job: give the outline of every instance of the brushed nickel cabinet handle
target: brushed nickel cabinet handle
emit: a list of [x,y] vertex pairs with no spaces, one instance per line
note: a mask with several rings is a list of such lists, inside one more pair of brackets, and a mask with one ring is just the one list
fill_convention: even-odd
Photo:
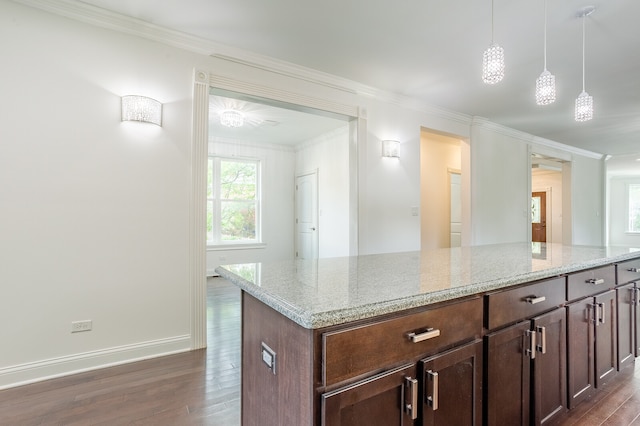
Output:
[[407,403],[405,398],[405,412],[410,415],[411,419],[413,420],[417,419],[418,411],[418,380],[410,377],[405,377],[405,385],[407,389],[408,398],[411,402]]
[[542,326],[537,326],[536,329],[537,332],[540,333],[540,343],[541,344],[537,345],[536,349],[543,354],[546,354],[546,328]]
[[628,268],[627,271],[636,273],[640,272],[640,269],[635,267],[631,267],[633,268]]
[[407,334],[407,336],[413,343],[417,343],[426,340],[440,336],[440,330],[438,329],[428,328],[425,332],[417,334],[413,332]]
[[605,317],[606,313],[605,310],[605,304],[603,303],[599,303],[596,305],[598,305],[601,311],[601,315],[598,321],[599,321],[600,324],[605,324]]
[[545,296],[535,297],[537,296],[531,296],[526,298],[525,297],[526,302],[530,304],[535,304],[543,302],[547,299],[546,298]]
[[596,279],[597,278],[593,278],[588,280],[587,280],[584,282],[589,283],[595,285],[599,285],[604,283],[606,281],[602,278]]
[[432,387],[431,396],[426,395],[426,402],[435,412],[438,408],[439,402],[439,377],[438,373],[431,370],[428,370],[426,373],[427,378],[432,384],[431,389]]
[[532,360],[535,359],[536,337],[536,332],[530,330],[526,330],[525,334],[529,339],[529,347],[530,348],[526,349],[526,353]]

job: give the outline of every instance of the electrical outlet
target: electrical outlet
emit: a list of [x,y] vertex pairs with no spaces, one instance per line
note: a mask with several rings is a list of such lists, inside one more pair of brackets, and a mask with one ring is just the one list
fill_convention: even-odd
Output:
[[71,324],[71,332],[74,333],[78,332],[91,331],[92,329],[92,321],[90,320],[85,320],[81,321],[73,321]]

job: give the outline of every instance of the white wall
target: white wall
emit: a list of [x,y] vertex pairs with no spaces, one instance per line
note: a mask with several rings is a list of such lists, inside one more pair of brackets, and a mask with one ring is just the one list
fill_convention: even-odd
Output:
[[574,156],[571,163],[572,207],[572,244],[579,245],[604,245],[604,188],[605,176],[603,160]]
[[350,231],[349,198],[349,124],[345,123],[343,127],[300,144],[296,152],[296,175],[317,170],[318,174],[318,195],[319,221],[318,232],[319,241],[318,254],[320,258],[345,256],[349,256],[349,235]]
[[207,249],[207,275],[212,276],[216,267],[222,264],[249,263],[287,259],[293,257],[294,247],[294,237],[293,232],[294,212],[293,193],[295,161],[295,153],[293,149],[285,146],[258,144],[240,143],[228,141],[212,140],[209,144],[209,155],[215,155],[260,160],[262,175],[261,185],[262,203],[262,224],[261,228],[263,245],[259,247],[225,250],[221,250],[211,247]]
[[[425,127],[471,140],[471,224],[474,244],[525,240],[527,225],[527,148],[513,138],[471,124],[471,118],[372,90],[355,90],[345,82],[304,71],[304,78],[297,78],[295,66],[284,72],[210,56],[211,51],[199,45],[196,53],[127,34],[96,27],[11,2],[0,2],[1,49],[3,65],[0,69],[0,260],[0,342],[0,387],[56,375],[190,348],[190,272],[189,246],[193,81],[194,69],[202,69],[228,80],[239,79],[248,87],[259,86],[355,107],[359,111],[358,180],[358,246],[360,254],[420,249],[420,216],[412,216],[412,208],[420,205],[420,128]],[[590,195],[599,178],[591,161],[578,162],[573,186],[580,197],[575,207],[577,214],[576,241],[598,240],[598,221],[590,217],[602,200]],[[120,95],[143,94],[164,102],[163,127],[120,121]],[[285,256],[293,239],[291,231],[274,238],[265,234],[269,253]],[[382,139],[401,140],[400,158],[390,161],[380,156]],[[288,165],[277,170],[273,181],[286,181],[294,165],[288,154],[282,154],[272,166]],[[70,334],[70,321],[93,319],[92,332]],[[291,211],[294,200],[276,199]]]
[[[190,349],[189,268],[189,215],[191,118],[194,64],[200,62],[198,55],[149,41],[104,30],[6,1],[0,3],[1,50],[3,59],[0,82],[0,236],[0,342],[0,386],[114,362]],[[120,95],[137,94],[150,96],[164,102],[164,126],[120,121]],[[93,332],[70,334],[72,320],[93,320]]]
[[640,234],[627,234],[628,218],[628,184],[640,184],[640,176],[617,176],[609,179],[609,206],[608,210],[609,220],[609,244],[636,247],[640,247]]
[[530,196],[528,189],[530,174],[528,162],[529,154],[527,144],[512,135],[506,134],[480,120],[472,125],[471,146],[471,194],[472,232],[471,241],[472,245],[489,244],[527,241],[530,221]]

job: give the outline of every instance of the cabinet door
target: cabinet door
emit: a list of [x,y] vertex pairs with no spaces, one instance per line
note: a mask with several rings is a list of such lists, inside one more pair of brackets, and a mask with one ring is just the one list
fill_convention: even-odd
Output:
[[567,349],[568,357],[567,367],[568,371],[568,402],[569,408],[573,408],[581,401],[593,393],[595,386],[595,380],[594,369],[595,365],[594,354],[594,329],[595,311],[592,297],[590,297],[567,305],[567,321],[568,345]]
[[640,303],[640,290],[639,285],[637,282],[635,285],[635,293],[633,301],[634,306],[633,315],[634,313],[635,345],[635,355],[636,357],[640,356],[640,311],[639,313],[640,308],[638,307]]
[[533,424],[538,425],[546,424],[563,412],[567,411],[566,359],[566,313],[564,309],[558,309],[532,320],[532,329],[536,334],[536,355],[533,361],[534,392],[533,396],[534,414],[534,420]]
[[484,397],[486,401],[486,424],[490,426],[519,425],[529,424],[530,410],[530,370],[531,363],[529,354],[530,346],[530,321],[526,321],[486,336],[486,377]]
[[422,410],[423,416],[421,424],[425,426],[441,425],[452,426],[480,426],[482,422],[482,340],[477,341],[421,361],[421,372],[423,391]]
[[635,290],[634,282],[632,283],[616,288],[617,298],[618,343],[618,370],[622,369],[627,365],[633,363],[635,355]]
[[368,379],[322,395],[321,402],[322,426],[358,426],[362,425],[401,426],[414,425],[414,420],[417,416],[419,408],[417,369],[415,364],[411,364],[372,377]]
[[611,290],[595,297],[595,304],[597,315],[595,325],[595,355],[596,367],[595,366],[596,389],[609,381],[615,374],[617,370],[617,326],[616,303],[616,295],[615,290]]

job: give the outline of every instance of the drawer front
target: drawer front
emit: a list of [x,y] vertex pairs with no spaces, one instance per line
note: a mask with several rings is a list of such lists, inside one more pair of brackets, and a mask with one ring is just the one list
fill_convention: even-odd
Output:
[[459,302],[388,320],[327,333],[322,335],[323,377],[324,385],[329,386],[353,378],[434,353],[439,350],[461,342],[479,338],[482,332],[483,305],[481,297]]
[[576,300],[585,297],[597,294],[612,288],[615,286],[615,268],[613,264],[608,266],[592,269],[577,273],[568,275],[567,288],[567,300]]
[[543,281],[523,286],[486,295],[487,313],[487,328],[490,330],[528,318],[532,317],[548,310],[561,306],[565,301],[565,277],[559,277],[552,279]]
[[617,284],[624,284],[632,281],[636,281],[640,280],[640,259],[636,259],[630,261],[622,262],[616,265],[617,277]]

